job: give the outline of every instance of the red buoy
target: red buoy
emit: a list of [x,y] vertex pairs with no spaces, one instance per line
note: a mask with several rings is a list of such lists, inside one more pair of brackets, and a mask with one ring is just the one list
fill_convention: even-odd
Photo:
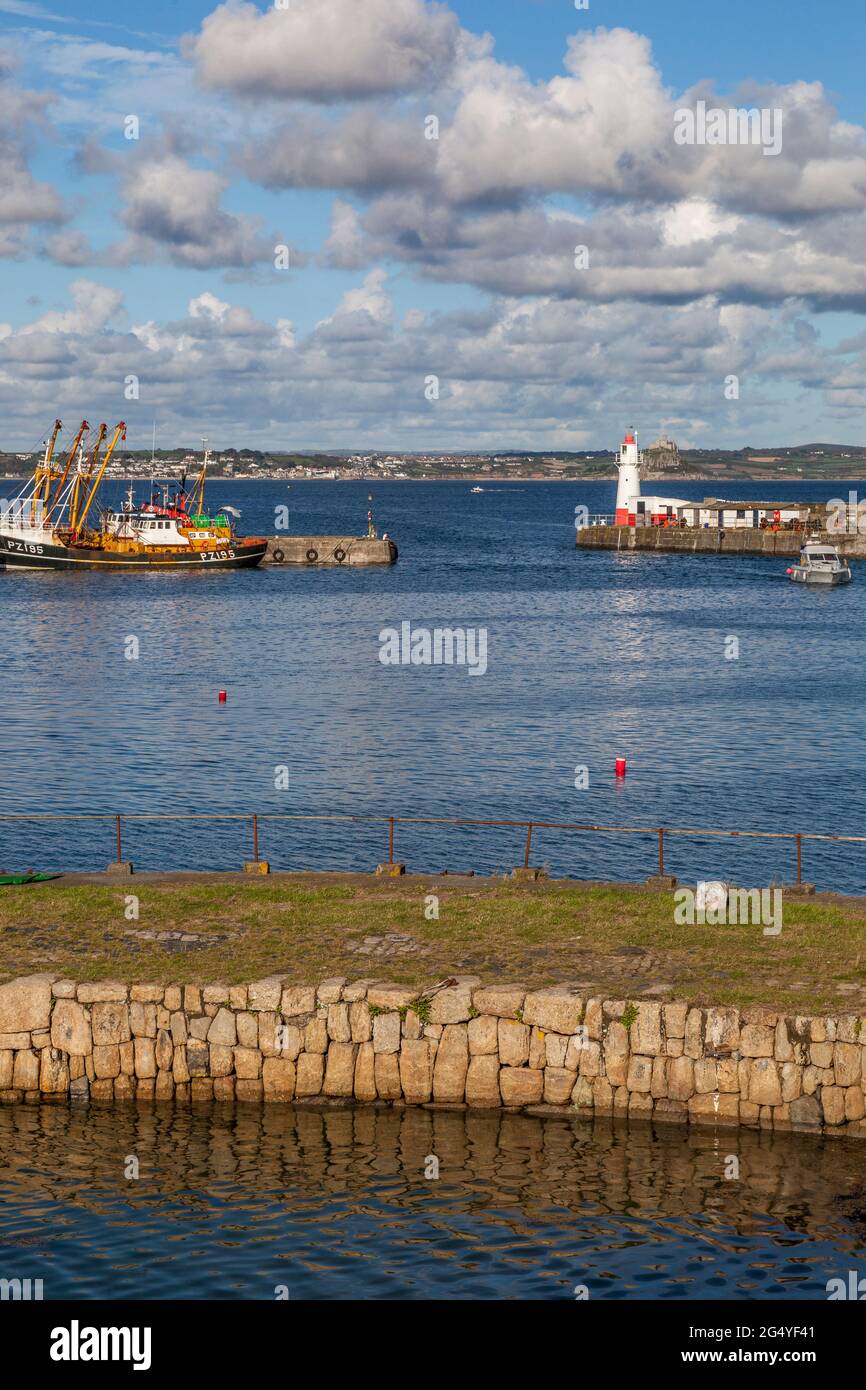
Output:
[[227,692],[224,690],[220,690],[218,693],[218,698],[220,703],[225,703],[227,699]]
[[626,773],[626,759],[622,757],[617,757],[615,761],[615,771],[617,777],[624,777]]

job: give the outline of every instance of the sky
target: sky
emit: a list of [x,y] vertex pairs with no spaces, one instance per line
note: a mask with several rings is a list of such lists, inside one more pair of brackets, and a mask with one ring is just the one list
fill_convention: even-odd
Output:
[[[615,448],[630,425],[646,444],[665,432],[683,447],[760,447],[810,441],[866,444],[866,103],[860,70],[866,42],[866,8],[852,0],[698,3],[693,0],[271,0],[221,2],[0,0],[0,448],[32,449],[60,415],[70,439],[80,419],[127,422],[129,447],[193,445],[205,434],[215,447],[405,451]],[[726,113],[756,112],[748,128]]]

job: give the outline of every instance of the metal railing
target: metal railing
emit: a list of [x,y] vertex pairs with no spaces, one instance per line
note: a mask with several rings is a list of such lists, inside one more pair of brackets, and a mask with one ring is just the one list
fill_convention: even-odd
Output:
[[539,820],[459,818],[427,816],[401,816],[374,814],[300,814],[268,812],[154,813],[133,812],[126,813],[1,813],[0,823],[42,823],[85,821],[113,823],[117,860],[122,862],[124,825],[141,822],[230,822],[247,823],[251,833],[253,860],[258,861],[260,852],[260,825],[264,822],[289,823],[363,823],[387,826],[388,864],[394,864],[396,827],[407,825],[430,825],[461,827],[510,828],[526,833],[523,842],[523,866],[529,869],[534,837],[536,845],[538,833],[545,830],[587,834],[648,836],[657,842],[657,873],[664,877],[666,869],[665,853],[666,837],[673,837],[786,841],[791,843],[795,853],[796,884],[802,883],[804,842],[866,844],[866,836],[794,831],[740,830],[701,827],[633,826]]

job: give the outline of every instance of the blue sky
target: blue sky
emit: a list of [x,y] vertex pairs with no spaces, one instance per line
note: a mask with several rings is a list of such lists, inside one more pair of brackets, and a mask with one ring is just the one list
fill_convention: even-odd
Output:
[[[0,195],[0,395],[10,446],[33,443],[56,413],[130,417],[132,441],[157,417],[162,433],[283,447],[600,448],[617,442],[625,416],[649,435],[665,430],[689,445],[732,445],[814,438],[866,443],[866,151],[861,68],[866,26],[863,7],[839,1],[762,6],[740,0],[713,7],[671,0],[574,5],[561,0],[429,4],[424,0],[292,0],[285,11],[254,3],[56,4],[0,0],[0,41],[6,54],[0,121],[6,192]],[[783,111],[785,139],[778,159],[756,147],[676,148],[671,134],[676,109],[718,105]],[[588,245],[591,261],[582,276],[572,263],[576,244]],[[291,269],[275,271],[274,249],[289,245]],[[436,114],[440,138],[424,142],[423,121]],[[140,139],[123,138],[128,114],[140,121]],[[439,393],[431,402],[423,384],[434,375]],[[137,398],[123,394],[128,376],[137,378]]]

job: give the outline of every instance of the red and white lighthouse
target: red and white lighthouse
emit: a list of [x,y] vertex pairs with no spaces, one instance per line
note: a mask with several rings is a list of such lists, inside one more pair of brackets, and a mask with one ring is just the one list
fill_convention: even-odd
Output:
[[635,525],[636,499],[640,497],[640,466],[641,458],[633,429],[628,428],[621,449],[617,457],[618,477],[615,518],[615,525]]

